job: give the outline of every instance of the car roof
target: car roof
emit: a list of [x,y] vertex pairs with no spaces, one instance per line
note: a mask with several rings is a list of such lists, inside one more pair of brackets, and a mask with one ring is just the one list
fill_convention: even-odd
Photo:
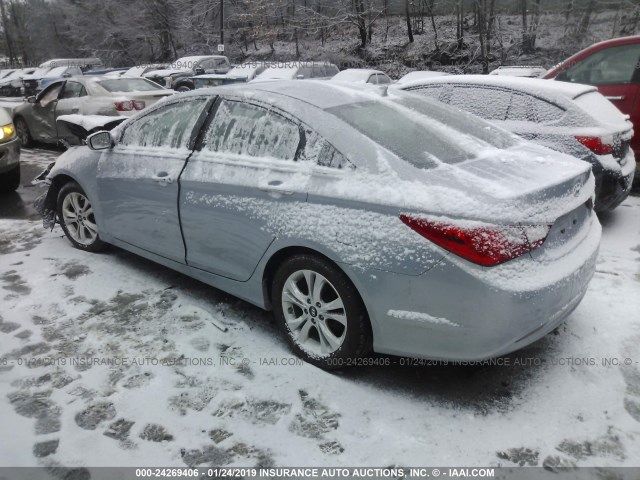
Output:
[[67,58],[51,59],[39,65],[39,68],[56,67],[67,66],[65,67],[74,66],[82,66],[96,64],[102,64],[102,62],[99,58],[93,57],[87,58]]
[[536,78],[515,77],[495,75],[455,75],[451,76],[435,77],[402,84],[401,89],[408,89],[423,85],[449,84],[472,85],[495,87],[502,88],[529,94],[534,94],[540,97],[552,100],[560,96],[572,99],[593,91],[597,91],[596,87],[580,84],[547,80]]
[[226,59],[226,57],[221,55],[201,55],[197,56],[189,56],[181,57],[175,61],[179,60],[195,62],[200,61],[206,59],[214,58],[219,59]]
[[373,69],[357,68],[351,68],[343,70],[339,73],[362,73],[363,75],[378,74],[382,74],[386,75],[386,73],[382,71]]
[[303,81],[289,80],[277,80],[279,81],[267,82],[234,84],[197,90],[187,93],[180,94],[181,97],[208,94],[212,95],[223,93],[250,98],[263,94],[270,94],[300,101],[321,109],[326,109],[345,104],[376,99],[385,91],[376,88],[364,89],[362,85],[353,86],[348,84],[335,83],[319,80],[307,80]]

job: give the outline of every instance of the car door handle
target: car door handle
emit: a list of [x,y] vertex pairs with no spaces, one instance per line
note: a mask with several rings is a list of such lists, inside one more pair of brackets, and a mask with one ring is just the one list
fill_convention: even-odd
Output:
[[172,177],[166,172],[162,171],[151,177],[153,181],[157,182],[164,185],[170,184],[174,181]]
[[608,96],[604,97],[611,101],[621,101],[625,99],[625,96]]

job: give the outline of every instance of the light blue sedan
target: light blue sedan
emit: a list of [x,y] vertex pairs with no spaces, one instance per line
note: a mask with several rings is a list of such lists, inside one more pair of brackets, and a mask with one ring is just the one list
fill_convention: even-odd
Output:
[[325,369],[358,363],[370,352],[453,360],[475,360],[498,356],[530,344],[555,328],[579,303],[594,272],[601,227],[593,211],[594,182],[588,164],[523,141],[471,115],[404,92],[371,91],[323,82],[284,81],[205,89],[170,98],[128,120],[112,132],[101,132],[89,137],[89,147],[74,148],[62,155],[49,175],[51,186],[41,205],[48,227],[58,221],[74,247],[94,252],[112,243],[272,311],[295,352],[310,362]]

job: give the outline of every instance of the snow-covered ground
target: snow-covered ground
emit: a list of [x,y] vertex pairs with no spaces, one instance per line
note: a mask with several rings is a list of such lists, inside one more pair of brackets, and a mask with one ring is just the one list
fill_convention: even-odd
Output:
[[[69,466],[136,466],[239,465],[315,466],[522,465],[640,466],[640,197],[631,197],[612,214],[602,217],[603,239],[598,269],[583,302],[563,326],[531,347],[502,359],[504,365],[444,366],[403,366],[393,357],[390,365],[327,373],[298,361],[289,352],[269,314],[221,292],[115,248],[97,256],[73,249],[58,227],[49,233],[36,218],[0,219],[0,423],[3,427],[0,466],[64,465]],[[27,163],[48,163],[55,154],[24,153]]]

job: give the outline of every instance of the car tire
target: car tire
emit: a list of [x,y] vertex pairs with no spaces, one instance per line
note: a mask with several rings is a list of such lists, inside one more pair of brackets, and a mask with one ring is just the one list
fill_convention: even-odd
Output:
[[79,185],[72,181],[65,184],[58,193],[56,209],[58,220],[65,234],[73,246],[81,250],[92,252],[98,252],[104,249],[106,245],[100,238],[95,217],[91,203],[88,197]]
[[282,263],[274,275],[271,290],[271,299],[275,318],[294,352],[309,363],[326,370],[332,370],[347,366],[370,351],[371,347],[371,330],[366,309],[358,292],[347,276],[332,263],[318,256],[306,254],[298,254],[289,258]]
[[33,146],[33,139],[31,135],[30,131],[26,122],[22,117],[17,117],[14,119],[14,123],[16,130],[16,132],[21,144],[21,146],[27,148]]
[[188,92],[194,89],[187,84],[183,84],[174,89],[178,92]]
[[16,167],[11,170],[0,175],[0,193],[6,193],[13,192],[19,188],[20,184],[21,175],[20,170],[20,163]]

